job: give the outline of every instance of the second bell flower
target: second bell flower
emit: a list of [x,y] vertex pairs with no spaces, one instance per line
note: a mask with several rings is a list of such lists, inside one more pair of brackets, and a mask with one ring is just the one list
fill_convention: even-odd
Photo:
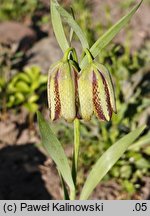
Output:
[[116,114],[116,110],[115,97],[114,90],[111,77],[106,67],[92,60],[87,66],[87,67],[82,70],[78,81],[79,100],[80,104],[80,112],[81,118],[85,120],[85,121],[89,121],[90,120],[93,113],[101,120],[105,121],[109,121],[112,117],[112,113],[115,112]]

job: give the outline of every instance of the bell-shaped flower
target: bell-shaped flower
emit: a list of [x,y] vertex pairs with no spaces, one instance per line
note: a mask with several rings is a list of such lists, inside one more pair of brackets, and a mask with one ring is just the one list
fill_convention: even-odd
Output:
[[114,89],[111,77],[109,72],[106,68],[106,67],[101,64],[97,63],[93,60],[81,71],[79,78],[78,83],[79,101],[80,107],[80,112],[81,118],[85,120],[85,121],[89,121],[90,120],[93,113],[101,120],[105,121],[109,121],[112,117],[112,113],[115,112],[116,114],[116,107]]
[[75,119],[77,110],[76,106],[77,106],[78,93],[77,88],[77,84],[78,70],[73,61],[72,60],[64,59],[63,57],[62,61],[59,62],[52,66],[49,71],[48,78],[48,83],[47,87],[48,91],[48,103],[50,111],[50,116],[51,120],[56,120],[62,117],[69,122],[71,122]]

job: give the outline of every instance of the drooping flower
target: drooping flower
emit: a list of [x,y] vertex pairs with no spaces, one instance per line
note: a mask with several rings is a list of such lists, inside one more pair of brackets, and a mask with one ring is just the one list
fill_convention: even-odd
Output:
[[81,71],[78,83],[79,100],[81,117],[86,121],[90,120],[93,113],[101,120],[105,121],[109,121],[112,117],[112,113],[115,112],[116,114],[116,109],[115,98],[114,89],[111,77],[109,72],[106,68],[106,67],[101,64],[98,63],[93,60],[91,60],[89,64]]
[[48,103],[50,111],[50,117],[53,121],[58,119],[62,117],[69,122],[71,122],[75,119],[76,115],[77,97],[78,99],[77,92],[77,84],[78,70],[73,61],[71,60],[65,59],[63,58],[62,60],[51,67],[48,74]]

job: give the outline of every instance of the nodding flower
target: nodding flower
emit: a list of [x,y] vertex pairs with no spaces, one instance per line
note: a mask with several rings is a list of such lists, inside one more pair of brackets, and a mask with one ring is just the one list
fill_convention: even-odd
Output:
[[114,89],[111,77],[109,72],[106,68],[105,66],[94,61],[89,51],[87,50],[86,49],[86,53],[88,57],[89,61],[88,65],[82,70],[81,70],[78,81],[78,88],[79,98],[80,112],[81,118],[85,120],[85,121],[89,121],[94,113],[100,120],[104,121],[108,121],[111,119],[113,111],[115,114],[116,112],[116,107]]
[[62,60],[51,66],[51,67],[48,74],[48,82],[47,86],[48,94],[48,103],[50,111],[50,117],[53,121],[63,117],[66,121],[71,122],[76,118],[77,113],[78,93],[77,78],[78,80],[78,69],[76,66],[75,62],[72,60],[68,59],[68,56],[73,49],[74,48],[69,48],[65,53],[65,54]]

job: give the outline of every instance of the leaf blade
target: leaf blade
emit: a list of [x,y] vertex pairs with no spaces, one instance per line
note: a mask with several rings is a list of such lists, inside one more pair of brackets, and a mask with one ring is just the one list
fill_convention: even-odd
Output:
[[142,132],[145,128],[147,126],[143,126],[131,132],[124,137],[122,138],[109,148],[98,160],[93,167],[88,176],[85,183],[81,193],[80,200],[84,200],[87,199],[92,192],[93,190],[110,169],[122,155],[128,147]]
[[69,45],[66,37],[64,31],[60,16],[60,15],[57,10],[54,3],[53,2],[52,0],[51,3],[51,18],[53,29],[54,32],[58,43],[62,51],[65,52],[69,47]]
[[[90,49],[90,51],[94,58],[99,54],[104,47],[106,47],[107,44],[115,37],[117,33],[119,33],[122,28],[128,23],[134,14],[140,6],[141,5],[143,0],[141,0],[140,3],[135,6],[128,14],[124,16],[107,31],[96,41]],[[81,62],[81,63],[80,67],[82,68],[86,65],[88,61],[87,62],[87,57],[85,56]]]
[[84,48],[89,48],[89,46],[88,42],[84,33],[80,27],[76,22],[72,16],[64,9],[62,8],[56,0],[53,0],[53,2],[60,15],[63,17],[64,21],[68,23],[68,24],[74,31],[80,40],[83,48],[86,49]]
[[70,189],[74,190],[74,185],[73,180],[71,175],[71,171],[67,158],[61,145],[57,138],[52,131],[50,127],[50,125],[43,117],[40,112],[37,112],[37,116],[38,122],[39,127],[42,140],[42,143],[44,147],[52,158],[56,164],[62,176],[68,185]]
[[144,147],[150,145],[150,132],[144,136],[141,137],[141,139],[134,143],[133,142],[133,146],[132,144],[128,149],[129,150],[133,150],[133,151],[138,149],[138,150],[142,147]]

